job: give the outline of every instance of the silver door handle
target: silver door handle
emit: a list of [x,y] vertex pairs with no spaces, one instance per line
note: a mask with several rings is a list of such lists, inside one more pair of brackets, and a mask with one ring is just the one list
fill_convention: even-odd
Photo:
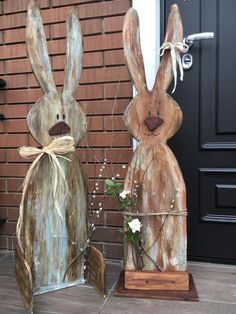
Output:
[[[189,49],[191,48],[195,40],[211,39],[214,38],[214,32],[201,32],[203,33],[198,33],[189,35],[183,39],[183,43],[187,45]],[[182,65],[184,70],[188,70],[192,68],[193,62],[193,58],[191,54],[189,53],[187,53],[182,56]]]
[[189,35],[183,39],[183,42],[189,46],[189,49],[193,44],[196,39],[197,40],[210,39],[214,38],[214,32],[201,32],[203,33],[198,33]]

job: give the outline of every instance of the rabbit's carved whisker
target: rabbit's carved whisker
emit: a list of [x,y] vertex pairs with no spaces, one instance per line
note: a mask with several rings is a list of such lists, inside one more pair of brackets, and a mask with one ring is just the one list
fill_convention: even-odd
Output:
[[50,128],[49,133],[50,136],[60,135],[65,134],[70,132],[70,128],[68,124],[67,124],[63,121],[61,121],[57,123],[52,127]]

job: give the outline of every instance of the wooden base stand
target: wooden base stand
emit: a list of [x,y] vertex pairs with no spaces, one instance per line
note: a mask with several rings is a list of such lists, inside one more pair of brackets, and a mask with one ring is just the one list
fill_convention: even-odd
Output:
[[[164,290],[162,287],[162,290],[155,288],[156,290],[145,289],[141,289],[141,282],[143,282],[143,278],[141,280],[138,288],[127,288],[127,282],[129,287],[129,281],[127,278],[127,272],[122,271],[116,287],[114,295],[118,297],[126,297],[139,298],[156,299],[169,300],[192,301],[198,301],[198,296],[193,279],[191,274],[187,274],[188,276],[189,290],[182,290],[178,289],[174,290],[173,289],[169,290]],[[163,286],[161,287],[171,285],[171,280],[169,280],[167,275],[162,284],[160,278],[157,282],[157,276],[155,279],[155,285],[153,287]],[[148,283],[144,283],[144,287],[148,287],[154,283],[150,282],[151,275],[153,272],[149,272]],[[178,285],[180,281],[178,277],[177,280],[172,281]],[[143,277],[145,277],[147,272],[144,272]],[[124,279],[126,274],[126,285]],[[184,278],[186,279],[185,275],[181,280]],[[133,272],[136,273],[138,272]],[[128,276],[129,278],[129,273]]]
[[127,289],[150,290],[189,290],[189,274],[186,272],[171,272],[149,271],[139,271],[125,270],[124,275],[125,276],[124,283],[124,287]]

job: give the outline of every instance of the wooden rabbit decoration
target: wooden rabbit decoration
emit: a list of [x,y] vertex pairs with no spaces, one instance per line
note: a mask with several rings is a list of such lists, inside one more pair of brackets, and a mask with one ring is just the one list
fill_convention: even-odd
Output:
[[75,152],[75,147],[84,135],[87,128],[85,113],[73,97],[79,80],[82,68],[82,33],[76,10],[71,12],[67,20],[67,61],[64,84],[62,94],[58,93],[53,79],[39,7],[37,0],[31,0],[28,9],[27,18],[26,39],[30,61],[35,75],[45,94],[31,108],[27,118],[29,130],[34,137],[44,148],[36,154],[39,158],[35,164],[30,176],[26,177],[28,181],[24,191],[20,211],[20,217],[18,223],[18,246],[16,250],[16,272],[20,289],[24,297],[27,308],[32,311],[32,294],[37,294],[73,285],[83,281],[83,252],[87,245],[87,213],[86,194],[83,177],[80,167],[79,160]]
[[[131,215],[139,218],[142,223],[141,233],[143,250],[142,255],[143,264],[139,270],[174,271],[186,271],[186,248],[187,244],[186,225],[186,197],[185,184],[178,164],[172,152],[166,143],[178,130],[182,121],[182,113],[180,108],[173,98],[166,93],[173,77],[172,62],[170,51],[165,51],[159,67],[154,85],[150,92],[147,87],[143,60],[140,43],[139,22],[137,12],[132,8],[126,13],[123,31],[123,37],[125,57],[133,82],[138,92],[125,111],[124,118],[125,123],[132,136],[138,140],[139,144],[135,151],[125,179],[125,190],[130,192],[133,199],[139,192],[136,208],[131,210]],[[181,18],[177,5],[172,5],[169,17],[165,40],[173,45],[183,41],[183,32]],[[137,270],[134,253],[128,244],[125,248],[125,270]]]

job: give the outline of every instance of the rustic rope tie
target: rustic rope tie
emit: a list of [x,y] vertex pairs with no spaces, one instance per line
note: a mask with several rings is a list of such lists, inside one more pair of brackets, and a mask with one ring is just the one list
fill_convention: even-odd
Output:
[[170,50],[172,62],[172,67],[174,78],[174,87],[172,91],[173,94],[175,90],[177,85],[177,65],[179,66],[180,76],[180,80],[183,81],[184,72],[180,55],[180,51],[182,53],[187,53],[189,49],[188,45],[182,42],[178,42],[174,44],[173,44],[169,42],[164,42],[160,48],[160,56],[163,56],[165,51],[166,50]]
[[22,147],[18,150],[21,156],[27,159],[31,159],[37,156],[32,163],[29,168],[26,175],[23,185],[22,199],[21,199],[19,220],[17,226],[17,235],[19,246],[20,244],[20,234],[21,224],[23,216],[23,208],[25,197],[26,191],[28,187],[34,170],[36,166],[42,157],[47,154],[49,159],[52,166],[53,190],[53,195],[54,199],[55,207],[58,213],[62,220],[64,219],[60,210],[60,203],[62,203],[57,200],[61,197],[64,198],[68,189],[64,171],[57,158],[62,158],[68,161],[71,161],[64,156],[60,156],[75,151],[75,144],[74,139],[70,136],[65,136],[56,139],[52,141],[49,145],[41,149],[34,147]]

